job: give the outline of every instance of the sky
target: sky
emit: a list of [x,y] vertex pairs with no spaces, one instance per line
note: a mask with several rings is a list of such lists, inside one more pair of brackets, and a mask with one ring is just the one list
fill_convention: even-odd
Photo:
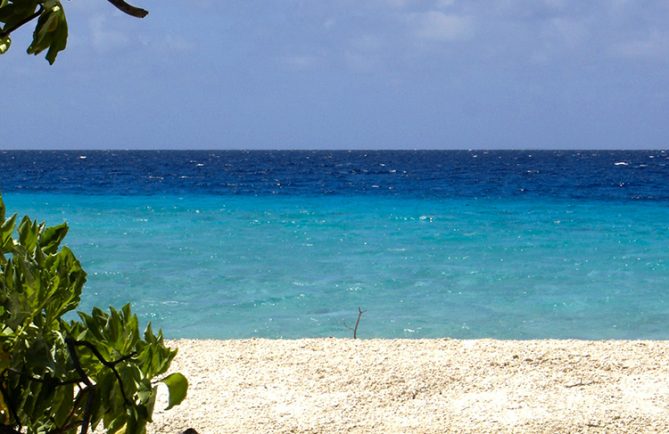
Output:
[[546,149],[641,149],[669,147],[669,2],[665,0],[374,0],[133,0],[151,13],[142,20],[123,15],[104,0],[64,0],[70,31],[68,46],[51,67],[44,58],[25,54],[33,30],[27,26],[14,33],[11,51],[0,57],[3,111],[0,115],[0,149]]

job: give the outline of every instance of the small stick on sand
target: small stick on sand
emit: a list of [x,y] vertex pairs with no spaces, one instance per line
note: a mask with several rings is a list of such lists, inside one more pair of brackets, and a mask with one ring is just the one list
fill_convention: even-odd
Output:
[[358,316],[354,327],[350,327],[349,325],[344,322],[344,326],[350,330],[353,331],[353,339],[357,339],[357,332],[361,318],[363,313],[367,312],[367,310],[362,311],[360,307],[358,307]]
[[572,384],[567,385],[564,387],[568,388],[572,388],[577,387],[587,386],[595,384],[595,382],[593,381],[585,383],[581,381],[580,382]]
[[354,327],[353,334],[353,338],[356,339],[357,339],[357,332],[360,321],[363,313],[367,311],[360,310],[362,309],[359,306],[358,308],[358,316]]

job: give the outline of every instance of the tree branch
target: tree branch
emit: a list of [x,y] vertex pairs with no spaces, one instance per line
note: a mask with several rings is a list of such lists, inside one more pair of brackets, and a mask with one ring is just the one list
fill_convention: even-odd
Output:
[[133,357],[135,354],[134,352],[115,361],[111,362],[107,361],[97,349],[90,342],[84,341],[79,341],[68,338],[65,338],[69,348],[70,345],[83,346],[89,349],[104,366],[112,370],[118,382],[122,396],[126,405],[132,405],[125,393],[123,382],[120,375],[114,366]]
[[14,31],[36,18],[40,16],[45,9],[41,3],[38,10],[31,15],[28,16],[13,26],[7,29],[3,29],[0,33],[0,39],[8,36]]
[[114,6],[121,11],[131,16],[139,18],[143,18],[148,15],[148,11],[144,9],[133,6],[129,4],[123,0],[107,0]]
[[65,341],[76,371],[81,376],[82,382],[86,383],[86,388],[82,390],[87,390],[89,394],[81,426],[81,434],[87,434],[91,416],[92,408],[94,401],[95,386],[85,372],[82,367],[76,352],[75,343],[76,341],[70,338],[66,338]]

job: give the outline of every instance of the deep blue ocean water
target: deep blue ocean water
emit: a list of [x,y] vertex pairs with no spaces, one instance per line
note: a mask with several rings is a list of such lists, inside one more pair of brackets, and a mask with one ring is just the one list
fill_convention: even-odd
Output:
[[350,336],[359,306],[366,310],[358,333],[363,337],[552,338],[669,338],[669,154],[662,151],[340,151],[0,151],[0,189],[10,210],[55,224],[66,220],[71,227],[67,240],[90,275],[80,308],[131,303],[141,319],[163,328],[168,336],[200,338]]

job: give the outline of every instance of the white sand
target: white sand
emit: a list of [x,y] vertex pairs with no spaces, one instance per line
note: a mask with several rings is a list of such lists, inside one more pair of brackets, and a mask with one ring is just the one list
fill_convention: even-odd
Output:
[[418,432],[669,432],[669,341],[591,341],[399,340],[308,339],[304,340],[281,340],[171,341],[180,351],[172,367],[184,373],[190,380],[189,398],[180,406],[164,413],[165,402],[162,396],[149,432],[176,434],[191,426],[202,434],[236,432],[307,432],[312,433],[365,432],[373,433]]

